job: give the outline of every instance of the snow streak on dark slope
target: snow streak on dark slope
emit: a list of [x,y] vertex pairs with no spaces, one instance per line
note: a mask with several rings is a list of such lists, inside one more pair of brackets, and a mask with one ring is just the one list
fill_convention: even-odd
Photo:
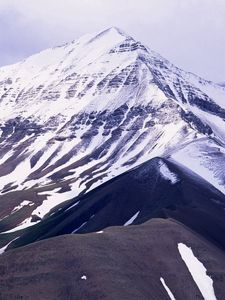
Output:
[[[111,28],[96,35],[87,35],[74,42],[42,52],[14,65],[0,68],[0,147],[0,226],[13,232],[29,226],[37,222],[55,206],[93,188],[131,168],[153,157],[170,155],[176,161],[191,168],[189,163],[190,149],[195,149],[195,156],[191,158],[192,163],[201,160],[201,167],[194,170],[224,193],[224,173],[218,165],[224,164],[225,120],[225,89],[219,86],[177,68],[159,55],[116,28]],[[201,143],[206,135],[205,144]],[[207,148],[207,161],[205,153]]]
[[[225,202],[225,196],[198,176],[187,170],[161,158],[154,158],[138,167],[117,177],[82,196],[76,198],[66,205],[62,205],[57,212],[51,215],[38,224],[30,228],[21,236],[10,244],[6,250],[15,247],[22,246],[35,241],[59,235],[71,233],[86,233],[99,231],[110,226],[127,226],[131,224],[140,224],[152,218],[172,218],[182,223],[188,228],[196,232],[225,251],[225,242],[224,238],[225,228],[224,216]],[[11,235],[4,234],[5,240]]]

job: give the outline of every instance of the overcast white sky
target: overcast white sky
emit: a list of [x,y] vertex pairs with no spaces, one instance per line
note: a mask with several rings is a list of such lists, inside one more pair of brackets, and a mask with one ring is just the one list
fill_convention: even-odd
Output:
[[208,79],[225,82],[225,0],[0,0],[0,66],[15,62],[29,55],[49,47],[59,45],[68,41],[73,40],[86,33],[102,30],[111,26],[116,26],[122,29],[130,35],[146,44],[151,48],[187,71],[191,71]]

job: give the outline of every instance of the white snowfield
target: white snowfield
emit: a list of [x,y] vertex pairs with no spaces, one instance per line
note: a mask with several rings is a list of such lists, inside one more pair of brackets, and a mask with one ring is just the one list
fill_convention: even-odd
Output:
[[171,154],[171,159],[176,163],[178,163],[190,169],[197,174],[207,181],[215,187],[220,191],[225,194],[225,168],[221,167],[225,164],[225,149],[220,145],[216,143],[212,140],[206,139],[201,139],[194,142],[190,143],[186,146],[176,151]]
[[[32,214],[42,217],[57,205],[75,197],[83,191],[87,192],[108,180],[154,157],[173,153],[172,158],[180,163],[191,161],[190,166],[194,168],[196,160],[181,146],[200,139],[204,135],[196,130],[191,122],[186,122],[182,116],[180,111],[191,112],[212,128],[214,136],[221,142],[225,141],[225,129],[223,118],[210,112],[205,112],[189,101],[190,90],[193,97],[204,98],[221,108],[225,108],[225,89],[190,73],[184,72],[156,53],[117,28],[113,27],[97,34],[90,34],[70,43],[40,52],[16,64],[0,68],[0,198],[10,192],[37,189],[37,197],[45,198],[42,203],[38,202]],[[208,173],[207,180],[224,192],[224,176],[212,168],[204,151],[199,151],[199,161],[203,161],[204,169],[199,168],[201,177]],[[173,184],[180,180],[163,164],[160,168],[161,175]],[[16,229],[32,225],[31,218],[26,218]],[[185,155],[176,152],[178,145]],[[61,183],[65,187],[65,191],[60,192]]]
[[46,213],[47,212],[57,205],[73,197],[74,193],[72,187],[72,191],[64,192],[65,193],[60,193],[58,192],[62,189],[60,188],[56,188],[56,189],[46,192],[40,192],[37,194],[42,195],[46,195],[47,197],[47,199],[43,201],[43,203],[34,210],[32,214],[34,215],[38,215],[41,218],[43,218]]
[[207,270],[204,265],[200,262],[194,254],[191,248],[187,246],[183,243],[179,243],[178,245],[178,249],[182,258],[186,265],[192,277],[199,289],[202,295],[205,300],[217,300],[214,290],[213,286],[213,282],[212,278],[208,275],[207,274]]

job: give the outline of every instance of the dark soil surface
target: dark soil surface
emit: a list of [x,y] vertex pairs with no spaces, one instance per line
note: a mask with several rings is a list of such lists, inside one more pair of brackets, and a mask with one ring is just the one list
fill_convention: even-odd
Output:
[[[177,300],[187,300],[204,299],[191,276],[178,251],[178,243],[182,242],[192,248],[195,255],[204,265],[207,269],[208,274],[213,278],[215,294],[218,300],[225,300],[225,255],[223,251],[175,221],[170,219],[153,219],[141,225],[125,227],[112,227],[105,230],[101,233],[91,233],[83,235],[65,235],[37,242],[30,245],[9,251],[0,256],[0,299],[4,300],[25,299],[45,300],[66,299],[90,300],[109,299],[116,300],[120,299],[139,300],[171,300],[160,281],[161,276],[164,280]],[[81,278],[85,276],[86,280]]]

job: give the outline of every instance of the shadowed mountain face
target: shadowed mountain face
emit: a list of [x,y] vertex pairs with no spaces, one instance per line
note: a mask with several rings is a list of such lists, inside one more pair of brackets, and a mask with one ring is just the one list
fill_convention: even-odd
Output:
[[[186,227],[172,220],[154,219],[141,225],[122,227],[111,227],[100,233],[93,233],[82,235],[66,235],[41,241],[28,246],[7,252],[0,257],[0,280],[1,286],[0,293],[1,299],[7,300],[12,299],[46,299],[50,300],[57,299],[90,299],[94,300],[105,299],[113,300],[118,299],[171,300],[160,279],[164,281],[176,299],[192,300],[197,299],[204,299],[198,285],[191,275],[178,249],[178,243],[191,248],[195,256],[204,266],[213,283],[213,289],[217,300],[224,300],[225,276],[225,253]],[[202,275],[199,269],[196,273]],[[210,297],[210,288],[208,292]]]
[[8,249],[15,247],[22,246],[38,240],[69,233],[82,233],[95,232],[110,226],[136,224],[140,224],[152,218],[173,218],[204,237],[225,251],[225,242],[224,238],[225,228],[224,216],[225,200],[225,196],[198,176],[188,170],[178,166],[168,160],[159,158],[155,158],[138,167],[117,177],[84,195],[76,198],[65,205],[61,205],[57,210],[50,212],[50,216],[46,217],[43,221],[27,230],[18,238],[9,245]]

